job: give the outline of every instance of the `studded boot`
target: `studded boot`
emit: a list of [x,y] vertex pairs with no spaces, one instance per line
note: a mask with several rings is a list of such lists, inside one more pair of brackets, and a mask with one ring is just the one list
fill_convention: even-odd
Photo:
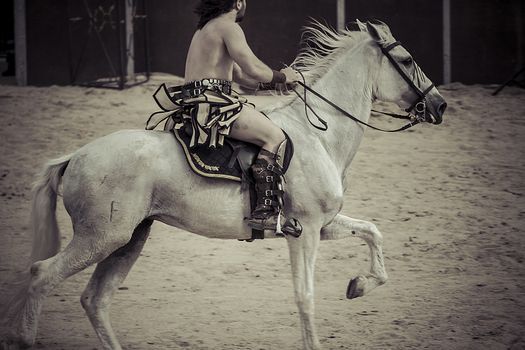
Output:
[[[260,155],[264,155],[264,158],[259,157],[251,168],[253,177],[255,181],[255,187],[257,198],[257,204],[248,221],[248,225],[254,229],[275,231],[276,235],[281,236],[288,234],[298,237],[302,233],[302,228],[296,219],[287,220],[283,214],[283,202],[284,188],[282,180],[283,174],[281,155],[262,149]],[[285,147],[284,141],[282,146]]]
[[[279,166],[274,160],[270,161],[264,158],[258,158],[251,168],[253,177],[256,183],[255,187],[257,196],[257,204],[251,215],[252,219],[261,220],[267,220],[273,216],[277,215],[279,211],[280,201],[284,192],[278,188],[278,183],[280,180],[280,176],[282,173]],[[268,227],[269,230],[272,227]]]

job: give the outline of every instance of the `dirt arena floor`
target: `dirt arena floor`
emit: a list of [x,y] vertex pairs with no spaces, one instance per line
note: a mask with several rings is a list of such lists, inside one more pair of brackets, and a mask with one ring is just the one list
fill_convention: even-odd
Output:
[[[353,165],[343,213],[353,217],[373,221],[384,234],[384,250],[389,281],[363,298],[345,300],[348,279],[369,268],[368,249],[362,241],[349,239],[321,243],[316,274],[316,319],[321,342],[326,349],[525,349],[524,247],[525,187],[525,90],[506,88],[496,97],[490,95],[496,86],[466,86],[456,83],[439,88],[449,104],[443,125],[438,126],[422,125],[404,133],[386,134],[368,130]],[[112,305],[113,324],[124,349],[300,349],[301,345],[297,310],[294,302],[286,242],[282,239],[249,243],[206,239],[155,222],[149,241],[136,265],[116,295]],[[0,86],[1,157],[0,168],[1,233],[0,254],[0,294],[4,303],[10,278],[26,264],[30,248],[28,217],[33,176],[47,159],[71,152],[94,139],[120,129],[143,128],[145,119],[156,108],[151,96],[160,82],[175,78],[157,74],[149,84],[122,91],[75,87],[26,87]],[[100,345],[78,301],[94,267],[70,278],[53,291],[45,303],[41,317],[36,349],[101,349]],[[58,215],[64,246],[70,240],[72,232],[69,219],[60,201]],[[400,122],[374,117],[372,123],[394,128]]]

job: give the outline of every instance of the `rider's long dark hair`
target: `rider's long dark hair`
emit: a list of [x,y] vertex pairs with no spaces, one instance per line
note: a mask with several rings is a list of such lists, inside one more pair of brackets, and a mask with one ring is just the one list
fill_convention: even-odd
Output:
[[206,23],[222,14],[229,12],[233,7],[236,0],[201,0],[199,4],[196,7],[194,12],[199,16],[198,29],[202,29]]

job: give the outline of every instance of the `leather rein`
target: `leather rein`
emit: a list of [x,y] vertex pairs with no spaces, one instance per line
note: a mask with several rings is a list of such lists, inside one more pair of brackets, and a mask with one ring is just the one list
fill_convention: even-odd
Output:
[[[364,122],[355,117],[350,113],[346,111],[307,85],[305,78],[302,72],[298,71],[303,80],[298,82],[304,89],[303,96],[294,88],[293,90],[300,99],[304,102],[305,108],[305,112],[307,119],[311,125],[320,130],[325,131],[329,128],[326,121],[321,118],[307,102],[307,91],[309,91],[342,114],[356,122],[378,131],[387,132],[399,132],[407,129],[422,122],[429,122],[432,120],[426,117],[426,96],[434,87],[433,83],[423,91],[419,89],[400,66],[398,62],[391,56],[390,51],[395,47],[402,44],[397,41],[385,47],[379,45],[383,53],[395,67],[398,72],[418,96],[415,102],[405,110],[408,114],[404,115],[374,110],[371,111],[399,119],[409,120],[410,122],[400,128],[393,130],[387,130],[379,128]],[[312,123],[308,114],[308,109],[315,115],[317,119],[323,126],[321,127]]]

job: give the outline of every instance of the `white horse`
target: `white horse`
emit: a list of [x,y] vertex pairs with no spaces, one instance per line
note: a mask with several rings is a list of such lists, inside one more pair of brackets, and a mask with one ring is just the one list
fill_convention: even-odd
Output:
[[[108,308],[112,296],[135,262],[145,243],[151,224],[155,220],[207,237],[225,239],[249,239],[252,233],[243,220],[249,213],[248,195],[237,182],[210,179],[195,175],[190,169],[182,151],[171,133],[165,132],[136,130],[118,132],[93,141],[72,154],[49,162],[36,184],[31,216],[34,235],[32,263],[5,313],[12,332],[1,341],[5,349],[31,346],[35,341],[38,317],[45,297],[60,282],[91,265],[99,263],[81,298],[81,302],[104,348],[117,350],[121,347],[111,327]],[[320,240],[359,236],[369,244],[371,259],[370,274],[351,279],[347,293],[348,299],[362,296],[387,280],[382,252],[382,236],[374,224],[341,215],[347,171],[364,133],[364,128],[309,93],[309,103],[328,124],[328,131],[315,130],[306,122],[303,102],[297,98],[268,110],[269,117],[286,131],[294,141],[296,151],[287,174],[285,212],[301,222],[304,232],[299,238],[287,237],[289,248],[296,301],[299,311],[304,349],[319,349],[320,345],[314,325],[314,265]],[[382,52],[380,48],[394,41],[388,27],[380,23],[358,23],[361,31],[345,31],[338,33],[321,25],[309,28],[310,36],[317,49],[308,48],[299,55],[295,63],[303,67],[306,83],[364,122],[368,121],[373,100],[396,102],[401,107],[411,106],[418,96]],[[74,236],[65,249],[59,253],[59,232],[55,215],[57,192],[61,181],[63,201],[73,223]],[[390,51],[394,59],[422,91],[432,84],[410,58],[410,54],[400,45]],[[426,96],[427,107],[437,125],[440,121],[446,104],[435,87]]]

